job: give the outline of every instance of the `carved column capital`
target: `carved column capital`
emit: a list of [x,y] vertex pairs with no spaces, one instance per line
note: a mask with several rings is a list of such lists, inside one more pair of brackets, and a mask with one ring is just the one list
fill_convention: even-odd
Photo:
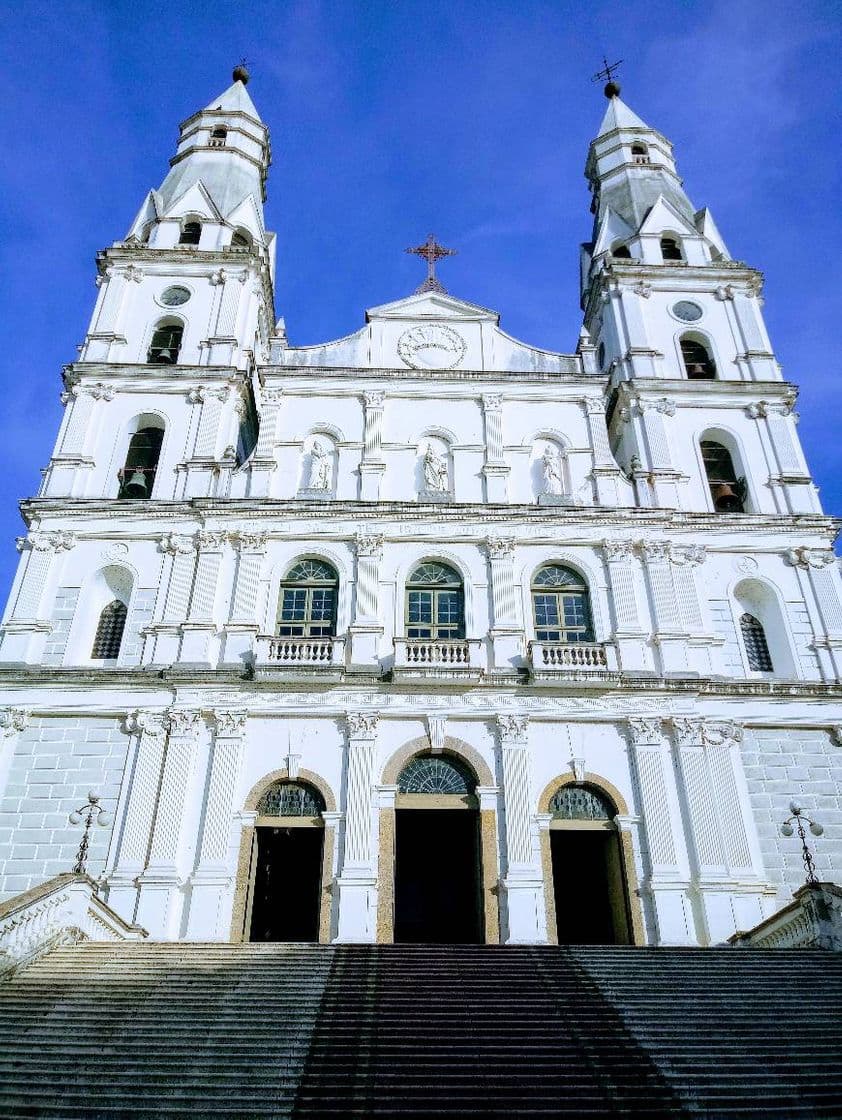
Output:
[[200,530],[196,535],[196,545],[199,550],[204,551],[219,551],[223,549],[228,538],[227,532],[223,530]]
[[607,539],[603,541],[602,546],[606,559],[609,563],[614,562],[627,562],[632,560],[634,555],[634,542],[626,539],[611,540]]
[[248,716],[247,712],[243,710],[214,709],[212,714],[215,726],[216,737],[236,738],[243,734]]
[[665,397],[654,400],[645,399],[639,399],[636,403],[641,414],[652,411],[671,417],[675,414],[676,406],[674,402]]
[[232,536],[237,550],[241,553],[260,553],[264,551],[266,543],[266,532],[238,531]]
[[358,533],[355,538],[355,544],[356,552],[358,557],[369,557],[377,559],[381,559],[384,540],[383,536],[379,534],[368,534]]
[[669,560],[670,556],[671,547],[669,542],[657,541],[641,541],[638,546],[643,557],[649,562],[656,562]]
[[670,722],[672,726],[676,743],[680,746],[698,745],[702,743],[704,721],[698,717],[673,717]]
[[482,394],[482,403],[484,411],[489,412],[502,410],[503,400],[502,394],[498,393]]
[[365,406],[368,409],[383,408],[385,399],[385,391],[366,391],[363,395]]
[[173,533],[166,533],[161,538],[159,544],[160,551],[171,555],[182,554],[188,555],[194,553],[196,549],[196,542],[194,537],[183,534]]
[[499,537],[495,536],[487,538],[486,542],[486,546],[488,553],[490,559],[510,559],[514,557],[515,549],[515,541],[514,537]]
[[0,708],[0,737],[9,737],[24,730],[28,725],[31,713],[25,709],[7,707],[9,708]]
[[368,711],[347,711],[345,715],[350,739],[361,739],[372,740],[376,737],[378,724],[380,719],[380,713]]
[[272,389],[263,389],[260,395],[261,404],[266,407],[276,407],[281,404],[283,397],[283,388],[274,388]]
[[164,731],[163,716],[160,712],[154,712],[140,709],[136,709],[127,713],[124,720],[125,731],[129,734],[142,734],[156,736],[162,736]]
[[635,745],[643,745],[660,743],[662,739],[662,719],[658,717],[629,717],[627,722],[632,739]]
[[190,738],[198,733],[201,720],[201,713],[197,710],[189,709],[169,708],[163,715],[164,725],[171,737]]
[[581,402],[587,415],[603,415],[605,411],[605,404],[602,397],[594,396],[585,396]]
[[672,563],[679,566],[695,566],[704,563],[706,559],[706,550],[704,546],[680,546],[672,545],[669,550],[669,558]]
[[786,557],[791,565],[804,569],[821,569],[837,563],[837,558],[831,550],[813,549],[805,546],[787,551]]
[[496,716],[497,728],[501,743],[504,747],[511,746],[522,746],[526,744],[529,720],[528,716],[522,714],[507,713]]
[[18,538],[18,550],[28,548],[33,551],[59,553],[71,550],[76,544],[76,535],[66,531],[38,531],[29,534],[27,538]]

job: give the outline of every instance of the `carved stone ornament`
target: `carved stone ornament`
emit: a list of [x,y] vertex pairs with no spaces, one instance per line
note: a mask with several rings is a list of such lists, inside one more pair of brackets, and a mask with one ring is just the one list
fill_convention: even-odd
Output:
[[697,545],[685,546],[672,545],[669,551],[669,557],[672,562],[678,566],[695,566],[704,563],[706,559],[706,547]]
[[227,278],[227,272],[223,267],[211,273],[209,277],[209,281],[212,286],[216,286],[222,284],[224,284]]
[[498,412],[502,410],[503,394],[495,393],[493,394],[483,394],[482,399],[483,408],[485,412]]
[[715,296],[718,300],[723,301],[734,300],[734,289],[732,285],[725,285],[717,288],[715,292]]
[[651,295],[652,289],[650,284],[643,280],[641,280],[634,286],[633,291],[639,296],[648,299]]
[[490,559],[510,559],[514,557],[515,549],[515,541],[514,537],[495,537],[487,538],[486,545]]
[[667,561],[670,557],[671,546],[669,542],[653,541],[642,541],[639,545],[640,550],[645,559],[650,562]]
[[76,544],[75,534],[65,531],[39,531],[30,534],[27,538],[18,538],[22,542],[19,549],[27,545],[32,550],[40,552],[54,552],[59,553],[71,550]]
[[831,737],[837,746],[842,746],[842,725],[836,725],[830,728]]
[[30,718],[30,713],[28,710],[15,708],[0,708],[0,736],[5,737],[9,737],[24,730],[27,726]]
[[218,551],[223,548],[228,538],[227,532],[223,530],[200,530],[196,536],[196,544],[198,549],[208,551]]
[[787,551],[786,556],[791,565],[805,569],[822,569],[837,563],[837,557],[831,550],[813,549],[806,547],[801,547]]
[[573,773],[575,782],[580,785],[584,783],[586,771],[586,759],[578,757],[571,757],[570,762],[570,766]]
[[638,400],[637,404],[640,412],[643,414],[648,411],[655,411],[662,415],[671,416],[675,415],[676,407],[674,402],[666,398],[661,398],[656,400]]
[[742,556],[735,560],[733,566],[736,571],[741,574],[748,575],[754,574],[758,569],[758,564],[757,560],[750,556]]
[[581,402],[585,409],[587,415],[603,415],[605,411],[605,404],[602,398],[597,396],[586,396]]
[[431,749],[434,753],[440,753],[444,749],[446,725],[446,719],[443,717],[427,715],[426,720],[429,740]]
[[662,721],[660,717],[630,717],[627,721],[632,738],[635,744],[647,744],[660,743],[662,738]]
[[522,714],[501,714],[496,717],[497,726],[501,741],[503,745],[522,745],[526,739],[529,717]]
[[138,283],[142,281],[144,276],[144,271],[132,263],[125,268],[124,273],[126,280]]
[[280,406],[283,398],[283,389],[265,389],[261,391],[260,397],[262,406],[267,408]]
[[238,531],[234,536],[237,549],[242,553],[255,553],[264,551],[266,541],[266,532]]
[[167,710],[164,714],[164,723],[171,737],[188,737],[196,734],[199,729],[201,714],[198,710],[173,708]]
[[157,736],[162,735],[164,730],[163,717],[161,713],[137,709],[127,714],[124,721],[125,729],[128,734],[141,734]]
[[702,744],[703,738],[703,719],[695,717],[674,717],[671,721],[676,741],[679,746],[689,746]]
[[364,393],[364,402],[366,408],[373,409],[382,408],[385,400],[385,392],[381,391],[368,391]]
[[380,717],[379,712],[350,711],[345,713],[350,738],[375,738]]
[[101,556],[104,560],[117,562],[125,560],[129,554],[129,550],[128,545],[122,542],[113,542],[102,550]]
[[355,538],[355,546],[358,557],[367,557],[377,559],[381,559],[384,539],[382,535],[376,534],[358,534]]
[[159,547],[162,552],[173,555],[180,554],[187,555],[195,552],[195,539],[191,536],[175,533],[168,533],[163,535],[160,541]]
[[705,720],[695,717],[673,717],[672,722],[678,746],[704,745],[711,747],[726,745],[732,742],[741,743],[744,731],[740,725],[730,720]]
[[243,734],[247,718],[247,712],[240,710],[233,710],[215,709],[213,715],[216,727],[216,737],[237,737]]
[[194,404],[203,403],[207,400],[216,399],[223,403],[228,400],[231,393],[231,387],[227,385],[219,388],[213,388],[206,386],[199,386],[191,388],[186,395],[189,402]]
[[398,339],[397,347],[398,355],[407,366],[417,369],[452,369],[462,361],[468,347],[463,337],[450,327],[443,324],[420,324],[404,331]]
[[619,540],[605,540],[602,545],[605,555],[607,562],[625,562],[633,560],[634,550],[634,543],[630,540],[617,539]]

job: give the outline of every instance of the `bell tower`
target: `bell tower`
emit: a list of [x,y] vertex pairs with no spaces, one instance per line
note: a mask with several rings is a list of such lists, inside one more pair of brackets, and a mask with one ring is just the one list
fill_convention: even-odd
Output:
[[611,79],[604,89],[609,102],[597,135],[590,146],[585,172],[592,195],[593,239],[581,249],[581,295],[585,326],[609,384],[607,415],[613,452],[635,484],[637,505],[731,514],[819,512],[818,500],[795,430],[795,387],[786,383],[772,349],[762,315],[762,273],[731,256],[709,210],[696,210],[685,192],[668,138],[647,124],[622,101],[618,84]]

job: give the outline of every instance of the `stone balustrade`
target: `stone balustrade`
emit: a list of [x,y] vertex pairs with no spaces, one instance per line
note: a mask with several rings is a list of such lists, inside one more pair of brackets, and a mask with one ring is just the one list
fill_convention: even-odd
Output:
[[412,639],[396,638],[394,642],[395,654],[395,672],[400,675],[417,673],[439,675],[449,673],[480,675],[483,669],[483,642],[479,639]]
[[805,883],[794,893],[792,902],[747,932],[737,932],[728,939],[730,943],[738,947],[769,948],[820,948],[842,952],[842,889],[833,883]]
[[528,646],[530,662],[534,672],[557,671],[609,671],[616,667],[609,656],[609,650],[602,644],[572,643],[568,644],[551,642],[531,641]]
[[345,639],[332,637],[316,638],[283,637],[268,635],[259,635],[256,640],[256,665],[261,666],[319,666],[334,667],[343,664]]

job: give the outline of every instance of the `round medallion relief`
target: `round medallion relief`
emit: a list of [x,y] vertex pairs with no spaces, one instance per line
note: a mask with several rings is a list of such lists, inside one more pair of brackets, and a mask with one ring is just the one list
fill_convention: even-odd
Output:
[[398,340],[397,347],[398,353],[402,361],[413,369],[453,369],[463,358],[467,348],[465,340],[452,328],[439,324],[425,324],[410,328],[403,332]]
[[702,308],[697,304],[688,300],[682,300],[673,305],[672,312],[675,317],[686,322],[694,322],[700,319],[703,313]]

